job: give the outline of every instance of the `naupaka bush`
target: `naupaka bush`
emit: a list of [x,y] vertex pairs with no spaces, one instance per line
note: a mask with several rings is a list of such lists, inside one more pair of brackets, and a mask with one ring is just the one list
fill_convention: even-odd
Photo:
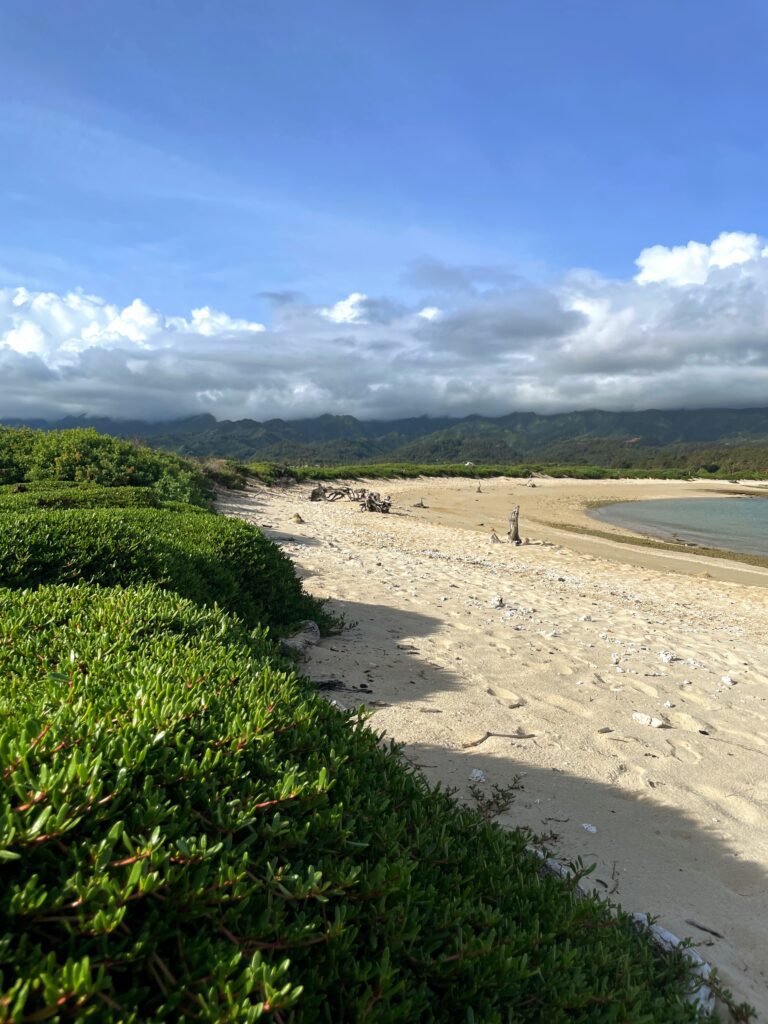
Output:
[[241,521],[206,513],[170,512],[145,508],[77,509],[35,511],[3,515],[0,533],[0,586],[31,587],[46,583],[87,581],[103,585],[156,582],[203,605],[217,604],[240,615],[250,625],[262,624],[284,633],[306,618],[314,618],[325,631],[335,625],[335,620],[323,610],[321,603],[304,592],[289,558],[259,530]]
[[614,914],[597,899],[578,900],[561,880],[542,875],[521,836],[490,825],[409,770],[356,716],[344,715],[317,697],[306,681],[285,670],[262,631],[251,632],[236,617],[206,609],[153,585],[125,589],[79,584],[0,592],[0,890],[0,1021],[146,1021],[405,1022],[680,1022],[700,1019],[680,995],[690,975],[681,954],[662,954],[623,914]]

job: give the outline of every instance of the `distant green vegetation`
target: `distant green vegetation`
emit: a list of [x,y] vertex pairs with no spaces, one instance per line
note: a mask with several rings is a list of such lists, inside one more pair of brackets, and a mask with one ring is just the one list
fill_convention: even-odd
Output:
[[688,471],[671,469],[643,470],[618,470],[604,467],[581,465],[545,465],[532,463],[516,465],[412,464],[361,464],[330,466],[290,466],[273,463],[251,463],[241,468],[249,474],[265,483],[298,482],[310,480],[325,481],[348,479],[412,479],[420,477],[456,477],[482,479],[503,476],[514,478],[527,478],[537,474],[582,479],[614,479],[619,477],[688,479],[691,475]]
[[76,417],[63,420],[57,426],[81,429],[89,421],[101,431],[119,436],[140,436],[151,445],[188,456],[279,464],[330,466],[372,464],[461,464],[468,460],[482,465],[511,466],[533,463],[544,466],[591,466],[622,470],[671,470],[696,474],[706,470],[724,475],[768,477],[768,408],[747,409],[647,410],[632,412],[579,411],[549,415],[521,412],[501,416],[417,417],[384,421],[364,421],[351,416],[325,415],[303,420],[217,420],[211,415],[201,415],[166,423],[124,422],[106,419],[88,420]]
[[2,781],[0,791],[0,1015],[7,1021],[251,1021],[501,1022],[691,1022],[704,1019],[682,996],[691,974],[681,953],[662,953],[623,913],[615,914],[596,898],[578,900],[561,880],[542,874],[523,837],[483,822],[380,748],[375,735],[319,698],[307,682],[281,667],[261,632],[250,633],[237,619],[151,587],[100,589],[81,584],[4,593],[0,636]]
[[110,487],[149,487],[157,499],[163,501],[180,501],[202,506],[210,504],[211,487],[198,467],[176,455],[139,446],[118,438],[101,435],[92,429],[49,431],[0,427],[0,484],[17,483],[27,481],[58,481],[100,485]]
[[306,618],[314,618],[323,629],[331,629],[336,621],[323,610],[320,603],[304,593],[289,558],[256,529],[238,520],[202,513],[193,514],[143,508],[77,509],[36,511],[3,516],[0,532],[0,585],[23,588],[49,583],[86,581],[103,586],[155,582],[202,605],[218,605],[238,614],[248,625],[264,624],[283,634]]

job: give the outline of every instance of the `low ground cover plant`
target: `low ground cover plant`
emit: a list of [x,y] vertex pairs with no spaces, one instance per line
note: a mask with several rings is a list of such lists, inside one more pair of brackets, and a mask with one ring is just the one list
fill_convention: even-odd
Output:
[[117,438],[100,434],[91,428],[46,431],[21,428],[0,427],[0,483],[16,483],[26,481],[67,481],[108,486],[149,486],[159,500],[180,501],[206,507],[210,504],[211,487],[198,467],[177,455],[158,451]]
[[0,485],[0,512],[74,507],[97,508],[140,507],[161,508],[164,504],[150,487],[108,487],[92,484],[80,484],[68,481],[34,481],[34,482]]
[[588,479],[645,478],[672,479],[690,479],[691,471],[683,469],[622,469],[585,465],[550,465],[538,463],[511,465],[491,465],[388,463],[323,466],[290,466],[273,463],[253,462],[244,467],[252,476],[268,484],[309,480],[370,479],[412,479],[420,477],[451,477],[481,479],[496,477],[525,478],[539,474],[565,478]]
[[40,509],[97,508],[160,508],[170,511],[184,511],[190,513],[204,513],[206,509],[185,501],[167,501],[160,499],[153,488],[146,486],[120,486],[108,487],[96,484],[44,480],[0,485],[0,512],[13,511],[27,511]]
[[106,588],[81,583],[0,592],[0,873],[0,1021],[146,1021],[405,1022],[620,1022],[677,1024],[702,1019],[681,994],[691,979],[682,955],[661,953],[622,913],[613,913],[597,899],[577,899],[562,881],[543,874],[520,836],[483,821],[412,771],[357,718],[335,710],[281,663],[264,633],[219,610],[206,609],[154,585]]
[[46,583],[75,583],[82,580],[102,585],[154,582],[206,606],[217,604],[240,615],[248,625],[265,624],[278,633],[286,633],[310,617],[326,632],[338,624],[319,602],[305,593],[288,557],[259,531],[247,523],[209,513],[159,510],[148,508],[88,509],[73,508],[4,513],[0,533],[0,585],[15,588],[33,587]]

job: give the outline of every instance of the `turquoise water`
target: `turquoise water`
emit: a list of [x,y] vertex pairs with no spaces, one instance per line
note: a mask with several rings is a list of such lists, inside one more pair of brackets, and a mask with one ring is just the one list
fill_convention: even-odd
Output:
[[669,540],[677,540],[704,546],[730,550],[735,552],[768,556],[768,498],[733,498],[670,499],[624,502],[604,506],[589,512],[593,518],[635,531]]

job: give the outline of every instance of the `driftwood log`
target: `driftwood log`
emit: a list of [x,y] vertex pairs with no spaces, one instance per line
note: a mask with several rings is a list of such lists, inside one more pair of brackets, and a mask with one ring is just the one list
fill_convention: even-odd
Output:
[[523,544],[519,534],[519,523],[520,505],[515,505],[509,515],[509,523],[508,534],[509,542],[518,545]]
[[336,501],[345,498],[345,497],[352,501],[359,501],[363,499],[367,493],[365,489],[360,489],[354,490],[348,487],[340,488],[330,488],[323,485],[318,485],[311,490],[309,498],[310,501]]
[[321,501],[327,501],[334,502],[346,497],[351,501],[359,503],[362,510],[386,513],[390,511],[392,502],[389,496],[383,498],[377,493],[368,491],[364,488],[353,489],[349,487],[341,488],[330,488],[323,485],[318,485],[311,490],[309,500],[314,502]]
[[369,492],[364,499],[360,503],[361,510],[373,512],[387,513],[390,511],[392,503],[389,495],[383,498],[377,493]]

